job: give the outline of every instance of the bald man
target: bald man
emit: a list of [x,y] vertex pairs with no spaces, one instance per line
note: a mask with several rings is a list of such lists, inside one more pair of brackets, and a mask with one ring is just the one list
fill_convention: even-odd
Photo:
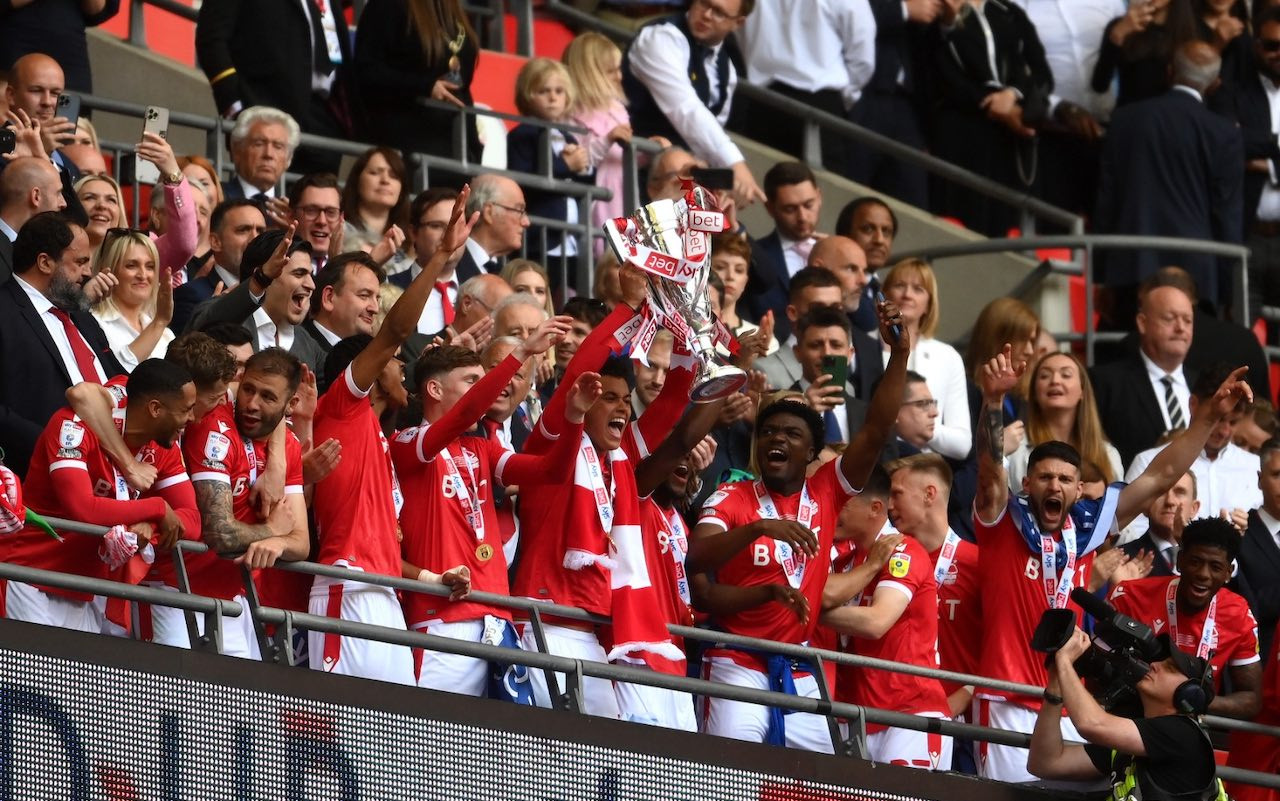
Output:
[[672,146],[660,151],[651,163],[646,187],[650,202],[665,199],[675,200],[683,195],[682,181],[692,177],[692,169],[700,165],[694,156],[680,146]]
[[[5,93],[11,110],[21,110],[40,124],[41,137],[46,154],[52,154],[53,161],[59,172],[65,204],[65,214],[80,226],[88,224],[87,216],[73,189],[73,183],[81,176],[78,167],[56,149],[72,142],[75,132],[75,124],[65,118],[56,116],[58,99],[65,89],[64,71],[55,60],[42,53],[28,53],[14,62]],[[7,19],[0,18],[0,29],[4,29]],[[4,164],[0,161],[0,169],[5,169]]]
[[13,160],[0,175],[0,284],[8,281],[12,275],[13,243],[17,237],[17,233],[30,218],[41,212],[63,210],[66,205],[58,171],[44,158],[24,157]]
[[818,241],[810,253],[806,266],[824,268],[835,274],[841,283],[845,310],[852,316],[858,309],[864,290],[870,279],[866,254],[854,240],[844,236],[832,235]]
[[518,184],[506,177],[488,174],[475,178],[471,183],[471,192],[466,211],[468,215],[478,212],[480,217],[465,245],[465,253],[456,270],[457,279],[462,282],[482,273],[498,273],[502,267],[499,260],[519,250],[523,244],[525,231],[530,225],[524,193]]

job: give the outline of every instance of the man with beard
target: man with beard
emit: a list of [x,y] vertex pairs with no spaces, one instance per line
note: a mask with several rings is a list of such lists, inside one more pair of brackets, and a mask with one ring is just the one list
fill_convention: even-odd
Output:
[[[263,589],[264,603],[275,605],[267,588],[259,582],[261,569],[272,567],[278,559],[297,560],[307,557],[310,545],[303,491],[301,446],[292,434],[286,435],[284,499],[265,517],[251,500],[251,489],[267,465],[268,444],[292,403],[303,375],[302,363],[280,348],[269,348],[253,355],[246,363],[233,404],[219,404],[195,424],[184,439],[183,452],[192,468],[192,479],[202,519],[203,538],[213,552],[192,560],[192,592],[247,604],[241,566],[252,569],[255,582]],[[223,620],[223,653],[248,658],[261,658],[251,616]],[[216,555],[244,552],[233,561]]]
[[86,231],[56,212],[44,212],[27,221],[14,244],[14,279],[0,286],[0,438],[6,464],[21,476],[26,472],[36,442],[46,422],[65,404],[65,390],[85,379],[102,383],[124,371],[110,351],[106,337],[90,312],[79,284],[88,277],[92,253]]
[[[983,609],[1003,612],[986,616],[979,671],[981,675],[1042,687],[1049,679],[1042,659],[1027,647],[1032,634],[1046,608],[1070,608],[1069,595],[1074,586],[1087,587],[1095,551],[1111,533],[1119,531],[1185,474],[1218,423],[1253,395],[1242,377],[1247,368],[1234,370],[1208,401],[1198,404],[1189,427],[1173,439],[1130,484],[1113,483],[1099,500],[1081,500],[1080,456],[1070,445],[1056,441],[1043,442],[1030,453],[1022,494],[1011,497],[1003,457],[1003,400],[1027,368],[1025,362],[1014,363],[1011,345],[1006,344],[1003,351],[983,366],[978,379],[983,396],[977,434],[978,486],[974,509],[975,529],[980,550],[979,569]],[[982,688],[978,689],[976,723],[1030,734],[1043,699]],[[1034,781],[1022,749],[985,743],[979,745],[979,767],[982,776],[1005,781]],[[1064,717],[1064,738],[1081,739]]]
[[[0,539],[0,558],[7,562],[97,578],[130,578],[109,573],[123,567],[136,552],[154,539],[159,547],[168,549],[187,531],[194,535],[200,528],[192,488],[175,441],[192,418],[197,394],[188,371],[157,358],[142,362],[128,379],[132,389],[127,404],[117,410],[113,419],[134,459],[156,465],[157,479],[144,494],[133,490],[113,465],[98,438],[69,407],[54,413],[40,436],[24,487],[26,504],[39,513],[61,515],[82,522],[114,528],[105,538],[69,533],[61,543],[30,524],[20,534]],[[5,618],[95,632],[102,631],[103,617],[90,594],[8,581],[3,599]],[[145,566],[134,580],[146,573]]]

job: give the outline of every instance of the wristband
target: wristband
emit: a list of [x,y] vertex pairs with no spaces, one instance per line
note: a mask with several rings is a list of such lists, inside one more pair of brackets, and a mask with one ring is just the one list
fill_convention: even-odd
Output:
[[268,287],[273,283],[274,279],[266,275],[262,268],[263,267],[258,267],[251,273],[251,278],[264,288]]
[[1043,695],[1043,700],[1045,704],[1056,706],[1060,706],[1064,704],[1064,700],[1061,696],[1045,691]]

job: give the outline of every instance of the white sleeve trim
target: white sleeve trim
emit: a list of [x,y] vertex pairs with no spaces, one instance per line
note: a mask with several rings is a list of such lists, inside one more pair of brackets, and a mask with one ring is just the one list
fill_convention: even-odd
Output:
[[493,474],[495,479],[500,483],[505,485],[503,478],[503,473],[510,458],[515,455],[515,452],[509,449],[504,449],[504,453],[500,456]]
[[349,364],[344,372],[344,376],[348,390],[357,398],[367,398],[372,389],[372,385],[367,389],[361,390],[355,383],[353,371],[353,364]]
[[184,471],[182,472],[157,481],[152,487],[152,490],[160,490],[191,480],[187,473]]
[[304,487],[301,485],[287,485],[284,489],[284,494],[289,495],[296,494],[300,495],[304,493]]
[[538,429],[541,433],[543,437],[552,442],[557,441],[560,437],[560,435],[554,435],[548,430],[544,424],[544,420],[540,417],[538,424]]
[[1228,666],[1230,667],[1245,666],[1256,663],[1261,661],[1261,656],[1255,653],[1253,656],[1237,660],[1228,660]]
[[60,469],[79,469],[87,472],[87,465],[82,461],[72,459],[56,460],[50,464],[48,469],[50,473]]
[[881,581],[877,584],[876,591],[882,588],[887,588],[895,590],[905,595],[909,602],[914,598],[914,593],[912,589],[899,582],[888,580],[886,581]]
[[703,517],[698,520],[697,525],[709,524],[714,526],[723,531],[729,531],[729,526],[722,520],[715,517]]
[[211,472],[203,472],[193,473],[191,476],[191,482],[206,481],[212,481],[229,485],[231,484],[229,475],[223,473],[209,471]]

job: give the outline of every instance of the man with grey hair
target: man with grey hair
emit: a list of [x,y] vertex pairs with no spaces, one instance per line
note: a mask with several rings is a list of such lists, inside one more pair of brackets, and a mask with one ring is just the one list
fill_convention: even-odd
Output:
[[510,336],[525,340],[548,316],[545,307],[533,294],[523,292],[510,295],[498,303],[493,312],[494,325],[493,336],[498,337]]
[[454,320],[450,327],[456,332],[464,332],[485,317],[489,317],[504,299],[514,292],[508,283],[499,276],[490,274],[484,274],[475,276],[463,282],[459,287]]
[[236,169],[235,179],[222,183],[226,199],[245,198],[261,202],[266,215],[266,201],[277,198],[277,188],[285,172],[289,168],[300,140],[301,131],[298,122],[290,115],[278,109],[265,106],[254,106],[240,112],[230,136],[231,157]]
[[465,281],[471,277],[483,273],[497,273],[502,268],[499,260],[520,249],[523,243],[524,233],[530,223],[523,191],[512,179],[487,173],[477,177],[471,183],[471,193],[466,210],[467,216],[478,212],[480,217],[465,245],[465,253],[456,270],[459,279]]
[[[1120,107],[1114,112],[1103,149],[1095,224],[1098,233],[1166,236],[1239,243],[1243,236],[1243,138],[1236,125],[1206,109],[1203,97],[1217,88],[1221,59],[1214,48],[1198,40],[1182,44],[1173,55],[1173,88],[1159,96]],[[1147,249],[1141,250],[1104,250],[1098,254],[1099,280],[1114,293],[1113,326],[1129,329],[1136,312],[1138,283],[1167,264],[1177,264],[1193,275],[1200,298],[1216,306],[1230,302],[1230,273],[1221,270],[1214,256]]]

